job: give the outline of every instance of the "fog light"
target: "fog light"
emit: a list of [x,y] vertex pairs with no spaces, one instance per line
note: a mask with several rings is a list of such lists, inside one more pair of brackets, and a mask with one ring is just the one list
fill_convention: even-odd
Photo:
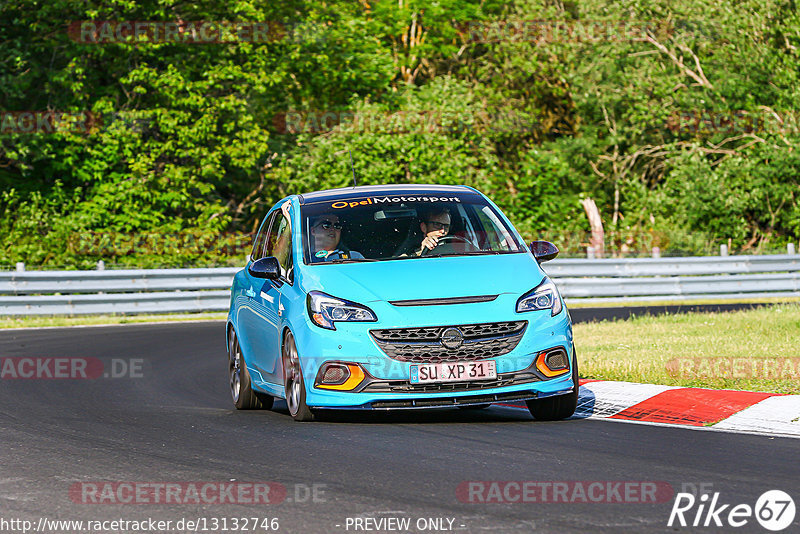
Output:
[[555,371],[558,370],[563,370],[568,367],[568,363],[565,352],[558,350],[560,351],[549,352],[545,358],[545,362],[548,368]]
[[345,366],[340,366],[329,366],[324,375],[322,380],[322,384],[335,385],[343,383],[350,374],[348,368]]
[[564,374],[568,371],[568,361],[565,353],[562,349],[546,352],[541,352],[538,356],[536,362],[537,369],[548,378]]
[[348,391],[352,390],[358,386],[365,378],[365,374],[359,365],[347,363],[331,363],[323,367],[318,374],[315,387],[321,389]]

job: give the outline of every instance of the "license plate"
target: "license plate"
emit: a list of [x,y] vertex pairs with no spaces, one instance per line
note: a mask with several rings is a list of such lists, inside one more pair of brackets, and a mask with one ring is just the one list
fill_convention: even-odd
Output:
[[496,363],[493,359],[484,361],[460,362],[428,364],[412,364],[410,367],[410,382],[414,384],[440,382],[470,381],[477,380],[495,379],[497,377],[496,370]]

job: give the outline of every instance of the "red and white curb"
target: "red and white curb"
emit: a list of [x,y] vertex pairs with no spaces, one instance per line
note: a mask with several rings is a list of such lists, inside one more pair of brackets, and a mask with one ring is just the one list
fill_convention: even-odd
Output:
[[757,392],[692,388],[612,381],[597,381],[581,380],[578,405],[574,418],[596,418],[661,425],[675,425],[717,430],[796,437],[800,437],[800,395],[787,395]]

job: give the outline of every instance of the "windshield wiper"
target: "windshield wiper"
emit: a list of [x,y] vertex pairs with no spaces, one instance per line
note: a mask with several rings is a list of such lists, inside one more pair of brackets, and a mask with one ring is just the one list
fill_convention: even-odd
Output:
[[500,251],[485,250],[481,251],[455,252],[452,253],[428,254],[420,257],[443,257],[466,256],[491,255],[496,255],[514,253],[519,253],[522,251]]
[[498,250],[483,250],[481,251],[472,251],[460,253],[456,255],[497,255],[502,254],[519,253],[523,251]]
[[333,264],[334,263],[347,263],[368,262],[375,262],[380,260],[375,259],[365,258],[336,258],[338,259],[329,260],[323,263]]
[[418,259],[421,257],[430,257],[428,256],[418,256],[414,254],[410,254],[408,255],[398,256],[394,256],[387,258],[383,258],[386,260],[401,260],[414,259]]
[[387,260],[404,260],[409,259],[432,258],[446,257],[463,256],[492,255],[520,253],[524,251],[484,250],[479,251],[474,251],[455,253],[438,253],[436,254],[430,253],[418,256],[414,254],[403,256],[397,256],[389,258],[383,258]]

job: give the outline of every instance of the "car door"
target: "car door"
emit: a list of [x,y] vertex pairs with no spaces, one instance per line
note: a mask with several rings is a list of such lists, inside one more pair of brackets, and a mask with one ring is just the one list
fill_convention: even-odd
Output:
[[251,378],[256,382],[263,381],[258,373],[254,374],[254,369],[252,365],[254,354],[252,339],[257,336],[262,327],[259,323],[260,319],[255,311],[253,298],[256,294],[256,289],[261,281],[251,276],[247,269],[256,258],[260,258],[265,249],[271,224],[275,217],[268,216],[261,225],[253,244],[246,268],[236,275],[234,279],[235,319],[237,333],[240,345],[251,373]]
[[[279,323],[280,287],[284,282],[256,278],[246,272],[244,292],[246,304],[241,306],[239,314],[240,337],[245,348],[245,356],[252,379],[256,384],[272,383],[279,384],[282,378],[277,377],[277,361],[279,354]],[[255,261],[260,258],[270,256],[277,240],[283,217],[280,211],[275,210],[264,225],[267,229],[263,237],[254,248],[251,260]]]
[[269,231],[259,257],[273,256],[277,258],[281,267],[281,277],[277,280],[267,280],[255,278],[248,274],[251,290],[249,294],[250,306],[248,325],[248,340],[252,351],[251,361],[261,380],[274,384],[282,384],[282,374],[280,365],[281,345],[280,327],[283,310],[281,290],[284,285],[292,283],[293,275],[292,234],[290,222],[280,210],[275,210],[271,218]]

